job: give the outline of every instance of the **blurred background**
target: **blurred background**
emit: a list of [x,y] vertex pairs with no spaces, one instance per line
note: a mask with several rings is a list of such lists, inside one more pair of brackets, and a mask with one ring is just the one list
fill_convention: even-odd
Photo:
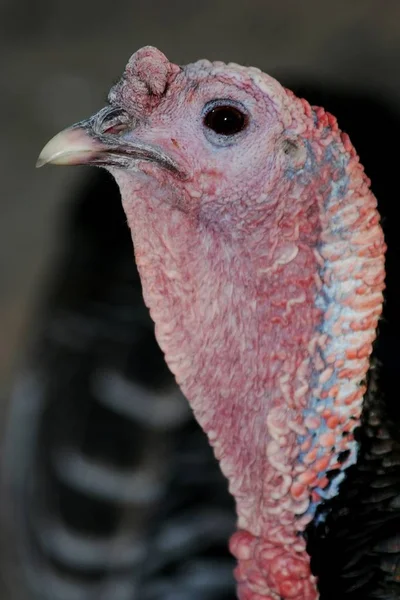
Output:
[[318,104],[323,101],[344,123],[352,138],[359,138],[361,159],[376,170],[376,187],[394,201],[400,103],[400,4],[398,0],[278,0],[202,0],[118,0],[112,3],[101,0],[0,0],[1,95],[0,306],[0,438],[3,467],[3,502],[1,598],[36,600],[134,600],[232,599],[231,561],[224,547],[234,524],[233,507],[213,457],[164,364],[153,337],[152,326],[142,301],[130,244],[114,184],[103,174],[84,168],[34,170],[36,158],[45,142],[62,128],[98,110],[131,54],[142,45],[155,45],[180,65],[203,57],[258,66]]

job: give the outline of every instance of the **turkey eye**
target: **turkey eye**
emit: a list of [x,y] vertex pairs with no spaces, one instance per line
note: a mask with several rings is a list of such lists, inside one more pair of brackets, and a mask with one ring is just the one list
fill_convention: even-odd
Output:
[[204,117],[204,125],[219,135],[230,136],[237,134],[247,126],[247,116],[236,107],[229,105],[222,105],[218,106],[215,106],[206,113]]

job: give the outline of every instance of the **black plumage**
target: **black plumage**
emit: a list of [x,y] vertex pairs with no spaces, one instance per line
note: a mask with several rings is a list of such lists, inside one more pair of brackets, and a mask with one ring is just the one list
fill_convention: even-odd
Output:
[[10,535],[15,543],[18,566],[12,581],[24,581],[22,595],[43,600],[131,599],[139,597],[143,600],[216,599],[233,598],[233,563],[225,544],[234,527],[233,503],[212,452],[176,384],[155,341],[153,324],[142,299],[140,281],[133,259],[131,241],[115,183],[105,172],[97,170],[74,198],[51,290],[42,307],[28,355],[27,365],[16,386],[9,426],[6,479],[12,491],[4,497],[10,501],[13,526]]

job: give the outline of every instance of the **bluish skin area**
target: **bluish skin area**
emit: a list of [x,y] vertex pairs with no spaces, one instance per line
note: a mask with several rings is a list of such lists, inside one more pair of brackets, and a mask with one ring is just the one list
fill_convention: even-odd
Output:
[[[334,154],[332,146],[327,146],[323,161],[329,164],[340,175],[337,181],[330,181],[331,189],[325,201],[325,206],[343,201],[347,194],[349,185],[349,178],[345,171],[348,163],[348,157],[341,151]],[[357,444],[354,440],[349,446],[349,455],[336,473],[331,476],[329,485],[324,489],[317,486],[313,488],[319,495],[322,501],[332,498],[338,494],[340,485],[345,477],[345,470],[357,461]],[[301,176],[309,181],[315,171],[321,168],[321,163],[317,163],[310,143],[306,141],[307,153],[307,159]],[[325,315],[328,309],[335,305],[335,300],[332,296],[332,291],[325,283],[316,300],[316,305]],[[324,407],[331,408],[334,404],[334,398],[330,397],[323,400],[319,396],[311,395],[309,402],[309,408],[304,411],[304,418],[317,414],[316,409],[323,401]],[[312,444],[311,449],[316,446],[321,435],[330,431],[322,418],[320,427],[314,431],[310,431],[307,436],[298,436],[297,442],[300,445],[312,436]],[[318,329],[320,334],[326,334],[331,338],[332,325],[336,322],[343,308],[338,303],[330,320],[323,320]],[[323,390],[330,390],[339,380],[335,372],[323,386]],[[321,504],[321,502],[311,502],[306,514],[314,517],[317,509]],[[317,389],[320,372],[314,372],[311,378],[311,389]],[[339,237],[342,226],[339,216],[333,230]],[[326,449],[318,448],[318,459],[326,455]],[[316,518],[318,523],[325,519],[325,514],[320,511]],[[329,470],[319,472],[319,480],[324,480]],[[319,275],[323,279],[327,266],[321,269]],[[299,462],[303,462],[305,452],[299,454]],[[293,177],[295,173],[288,173],[288,177]]]

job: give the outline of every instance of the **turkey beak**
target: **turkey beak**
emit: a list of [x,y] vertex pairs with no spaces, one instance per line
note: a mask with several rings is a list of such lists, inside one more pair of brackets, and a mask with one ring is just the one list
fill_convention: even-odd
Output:
[[37,160],[36,167],[39,168],[49,163],[59,165],[69,165],[90,164],[98,157],[107,152],[107,147],[99,140],[92,135],[89,125],[90,121],[84,121],[68,128],[55,135],[43,148]]
[[139,161],[153,162],[181,177],[186,177],[174,158],[160,146],[142,140],[135,136],[135,125],[122,110],[111,107],[106,107],[89,119],[78,123],[60,132],[45,145],[40,154],[36,164],[38,168],[47,164],[66,165],[95,165],[108,167],[131,168],[137,165]]

